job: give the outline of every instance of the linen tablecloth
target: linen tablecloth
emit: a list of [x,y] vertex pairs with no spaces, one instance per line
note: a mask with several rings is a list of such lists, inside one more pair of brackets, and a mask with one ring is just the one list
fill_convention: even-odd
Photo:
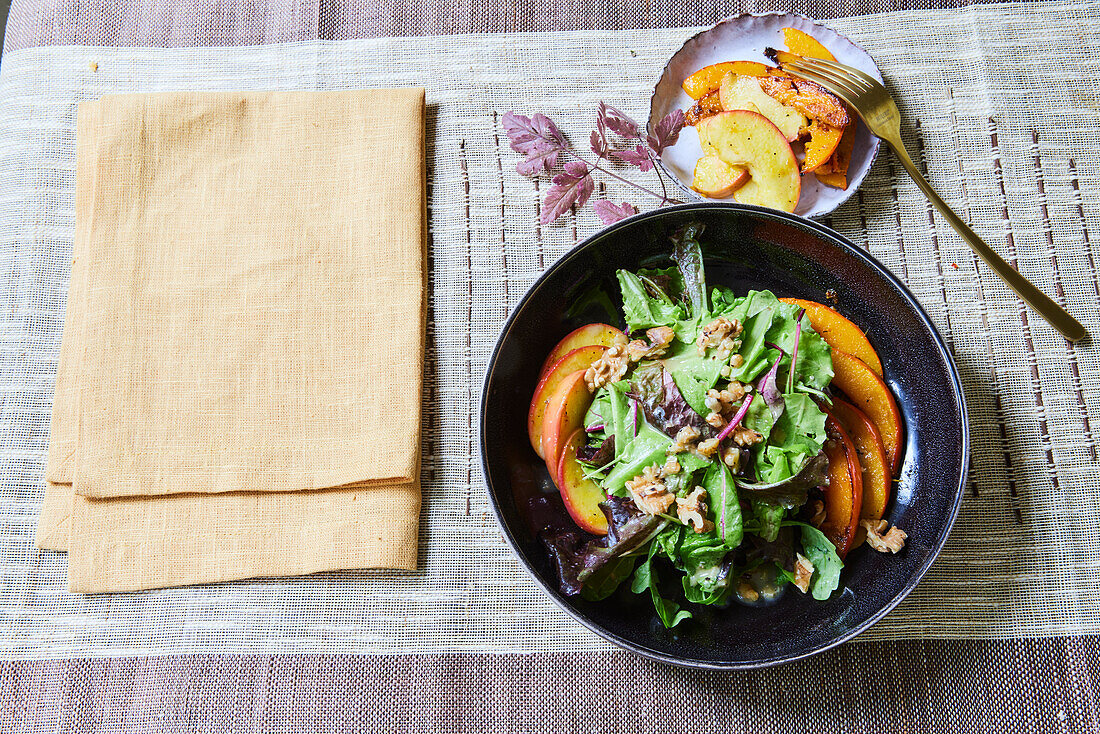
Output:
[[[66,220],[67,99],[136,83],[212,88],[244,81],[255,87],[339,87],[374,54],[397,60],[384,71],[396,81],[423,77],[421,58],[462,62],[437,78],[430,132],[435,315],[429,360],[429,444],[425,448],[425,520],[436,525],[423,546],[426,577],[394,580],[369,574],[332,574],[292,587],[276,581],[213,587],[193,597],[146,595],[76,605],[50,584],[62,560],[28,555],[19,544],[35,499],[23,489],[13,495],[11,531],[3,537],[5,656],[25,658],[206,652],[194,658],[9,663],[13,710],[43,707],[65,728],[98,716],[124,725],[150,723],[158,692],[216,726],[247,720],[257,730],[279,713],[318,725],[342,722],[357,688],[323,681],[360,674],[364,693],[391,703],[359,710],[364,724],[398,710],[403,721],[436,721],[438,729],[586,730],[604,723],[624,730],[917,728],[982,730],[1015,714],[1030,724],[1077,729],[1095,724],[1096,639],[1079,637],[1015,642],[927,642],[920,637],[1043,635],[1096,632],[1094,561],[1085,544],[1068,545],[1079,555],[1058,559],[1058,532],[1087,533],[1095,519],[1066,517],[1056,490],[1071,509],[1087,502],[1095,357],[1083,350],[1062,351],[975,262],[942,225],[930,226],[928,209],[888,158],[881,159],[863,191],[829,221],[907,278],[960,354],[976,421],[975,482],[951,552],[905,607],[873,630],[869,638],[914,637],[914,642],[857,643],[807,662],[754,675],[697,675],[646,663],[599,643],[534,592],[495,533],[476,468],[470,422],[484,361],[503,317],[540,270],[598,224],[590,218],[532,230],[539,190],[514,172],[492,118],[509,103],[554,114],[577,139],[585,136],[589,116],[564,98],[578,74],[553,62],[597,47],[608,54],[592,73],[601,81],[579,89],[586,106],[603,97],[641,115],[647,78],[690,31],[497,37],[402,41],[239,50],[228,68],[193,54],[79,48],[8,53],[0,85],[0,167],[11,165],[10,204],[47,214],[36,219],[8,212],[7,261],[15,325],[47,342],[64,293],[67,269],[47,258],[30,263],[19,252],[64,250],[72,219]],[[1047,87],[1058,75],[1036,66],[1039,50],[1096,23],[1095,4],[858,19],[834,24],[868,46],[890,77],[911,82],[922,70],[904,59],[926,26],[940,28],[945,68],[928,81],[929,97],[906,97],[922,126],[910,139],[943,191],[993,237],[1011,231],[1013,254],[1029,276],[1072,297],[1090,297],[1090,272],[1066,267],[1087,253],[1094,201],[1095,157],[1084,144],[1096,131],[1090,117],[1058,129],[1006,119],[1004,94],[1016,76]],[[41,433],[32,419],[52,379],[48,346],[6,362],[13,428],[5,457],[19,488],[37,479]],[[534,55],[545,64],[546,87],[516,96],[507,75]],[[1033,51],[991,66],[980,63],[988,53],[1005,60],[1036,25],[1036,16],[1047,22],[1047,43],[1032,37]],[[297,651],[374,653],[365,658],[279,657]],[[475,574],[445,560],[466,551],[488,567]],[[611,74],[634,63],[648,72],[615,87]],[[418,710],[391,684],[418,679]],[[120,703],[117,685],[147,692],[129,707]],[[641,702],[640,710],[602,711],[608,700]],[[1037,538],[1040,561],[1019,561],[1020,551]],[[453,110],[477,102],[461,126]],[[34,165],[12,165],[35,145]],[[999,31],[979,41],[974,29],[996,25]],[[1074,56],[1066,49],[1057,61],[1073,71]],[[1045,267],[1052,253],[1063,263],[1054,275]],[[1022,358],[983,361],[988,351]],[[432,584],[431,606],[423,605],[424,582]],[[1094,31],[1080,34],[1086,45],[1098,43]],[[1023,593],[1035,609],[1012,604]],[[1043,121],[1041,103],[1026,119]],[[246,681],[231,691],[217,682]]]

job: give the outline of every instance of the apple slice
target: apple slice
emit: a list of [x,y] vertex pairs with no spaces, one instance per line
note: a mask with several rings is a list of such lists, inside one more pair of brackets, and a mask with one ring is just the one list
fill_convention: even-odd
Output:
[[821,59],[836,62],[836,58],[816,39],[800,30],[788,27],[783,29],[784,39],[785,44],[790,52],[803,57]]
[[[889,499],[892,478],[888,469],[887,457],[877,428],[867,415],[847,402],[838,399],[833,401],[831,410],[850,437],[858,455],[862,476],[863,498],[860,519],[877,521],[883,517]],[[857,546],[862,533],[857,533]]]
[[741,74],[729,73],[722,79],[719,90],[721,104],[724,111],[747,110],[761,114],[773,123],[783,134],[788,142],[797,140],[803,127],[807,125],[806,117],[796,109],[784,105],[762,90],[762,81],[755,77]]
[[828,417],[826,423],[826,430],[829,437],[825,445],[825,451],[829,461],[828,470],[829,484],[825,489],[826,518],[820,529],[835,545],[839,556],[843,558],[852,546],[859,523],[862,501],[862,476],[855,447],[847,434],[833,416],[826,410]]
[[731,166],[715,155],[708,155],[698,159],[694,172],[691,188],[702,195],[711,198],[726,198],[730,196],[750,179],[748,171],[744,166]]
[[730,61],[713,64],[700,69],[683,81],[682,88],[693,99],[698,100],[710,93],[718,90],[724,76],[730,72],[759,77],[780,73],[778,69],[758,62],[748,61]]
[[592,402],[593,396],[584,380],[585,370],[581,369],[566,376],[555,389],[548,399],[545,413],[543,417],[542,442],[543,456],[550,474],[556,483],[559,463],[566,440],[579,428],[583,428],[584,417]]
[[565,507],[577,525],[587,532],[599,535],[606,535],[608,528],[607,518],[599,506],[606,498],[604,491],[597,483],[586,477],[583,468],[577,459],[577,449],[585,442],[587,435],[583,426],[573,432],[566,441],[563,448],[556,475],[556,483],[560,490]]
[[528,424],[529,439],[532,447],[541,458],[545,458],[544,453],[543,422],[552,396],[563,381],[578,371],[582,373],[606,351],[607,347],[595,345],[590,345],[573,350],[559,360],[550,371],[540,381],[536,389],[529,409]]
[[804,309],[813,329],[821,336],[832,349],[841,350],[861,360],[881,377],[884,371],[879,356],[861,329],[834,309],[817,302],[792,298],[779,298],[781,302],[796,305]]
[[567,354],[582,347],[595,345],[609,347],[615,344],[626,344],[628,340],[625,334],[620,330],[605,323],[592,323],[579,327],[563,337],[545,359],[539,374],[539,380],[543,379],[550,370]]
[[792,213],[797,204],[801,187],[801,179],[796,158],[783,133],[762,114],[744,110],[718,113],[700,122],[697,128],[704,153],[708,155],[716,155],[730,165],[747,167],[751,179],[734,192],[734,197],[739,203],[761,205]]
[[859,359],[843,351],[834,349],[832,355],[834,374],[832,384],[842,391],[851,399],[852,403],[869,417],[878,429],[887,457],[891,477],[895,475],[901,462],[903,446],[903,432],[901,415],[893,396],[888,387],[872,369]]

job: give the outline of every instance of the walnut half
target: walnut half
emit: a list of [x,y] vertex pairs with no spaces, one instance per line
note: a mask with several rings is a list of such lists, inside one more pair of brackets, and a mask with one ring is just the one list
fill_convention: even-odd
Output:
[[794,584],[803,594],[808,592],[812,575],[815,569],[811,561],[800,553],[796,553],[796,561],[794,571]]
[[881,520],[876,522],[864,519],[861,523],[867,533],[866,541],[871,548],[879,552],[897,553],[903,548],[907,539],[907,533],[896,527],[891,527],[887,521]]
[[707,494],[703,487],[697,486],[686,498],[676,498],[677,512],[677,517],[686,524],[691,526],[696,533],[704,533],[710,531],[714,527],[713,523],[706,518],[706,504],[703,499]]
[[662,480],[663,474],[662,469],[655,464],[644,469],[642,474],[626,482],[626,487],[637,508],[644,513],[651,515],[661,514],[667,511],[675,500],[675,495],[668,491],[667,487]]

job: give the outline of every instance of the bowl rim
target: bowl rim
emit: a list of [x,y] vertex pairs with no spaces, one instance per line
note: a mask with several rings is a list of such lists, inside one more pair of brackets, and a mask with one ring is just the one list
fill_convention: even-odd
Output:
[[[647,125],[654,124],[654,108],[658,89],[668,73],[674,60],[687,46],[723,25],[740,22],[747,18],[788,17],[801,18],[816,26],[823,28],[867,55],[873,64],[879,81],[885,85],[885,80],[873,56],[861,45],[852,40],[846,35],[816,19],[801,13],[784,11],[767,11],[763,12],[745,12],[727,16],[712,25],[689,36],[668,59],[653,84],[647,116]],[[827,217],[850,199],[862,185],[872,170],[881,151],[882,140],[871,134],[872,146],[866,166],[844,189],[844,194],[831,208],[809,215],[797,215],[807,219]],[[658,155],[656,163],[678,188],[685,195],[691,199],[690,203],[737,203],[720,199],[710,200],[698,193],[666,165],[662,158]],[[859,124],[866,124],[859,120]]]
[[[909,288],[886,267],[841,234],[811,219],[765,207],[724,202],[692,202],[639,213],[603,228],[580,242],[550,266],[534,281],[511,311],[502,328],[486,367],[479,404],[477,432],[483,477],[490,504],[500,531],[525,571],[554,603],[585,628],[611,643],[648,659],[683,668],[730,671],[758,669],[804,659],[839,646],[865,631],[899,605],[927,573],[933,562],[938,558],[957,519],[963,498],[971,461],[971,444],[968,409],[957,365],[941,334]],[[592,623],[559,598],[560,591],[540,576],[520,551],[520,543],[506,523],[494,495],[486,449],[485,419],[488,406],[488,389],[503,345],[530,296],[551,276],[580,253],[616,230],[647,220],[664,218],[672,212],[714,209],[776,220],[803,228],[861,260],[895,287],[925,325],[948,368],[951,386],[960,409],[962,465],[948,518],[935,541],[934,549],[894,598],[854,628],[819,646],[799,653],[746,662],[724,663],[681,658],[651,650]]]

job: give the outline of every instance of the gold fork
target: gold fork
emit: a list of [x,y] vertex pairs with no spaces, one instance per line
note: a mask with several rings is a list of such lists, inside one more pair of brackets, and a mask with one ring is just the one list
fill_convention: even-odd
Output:
[[908,154],[901,138],[899,110],[886,89],[878,80],[857,69],[831,61],[808,58],[780,51],[771,51],[773,57],[785,71],[797,77],[815,82],[844,100],[864,121],[871,133],[886,143],[921,190],[975,253],[985,261],[1006,284],[1068,340],[1075,343],[1088,335],[1085,328],[1058,304],[1006,262],[986,243],[944,202],[918,170]]

